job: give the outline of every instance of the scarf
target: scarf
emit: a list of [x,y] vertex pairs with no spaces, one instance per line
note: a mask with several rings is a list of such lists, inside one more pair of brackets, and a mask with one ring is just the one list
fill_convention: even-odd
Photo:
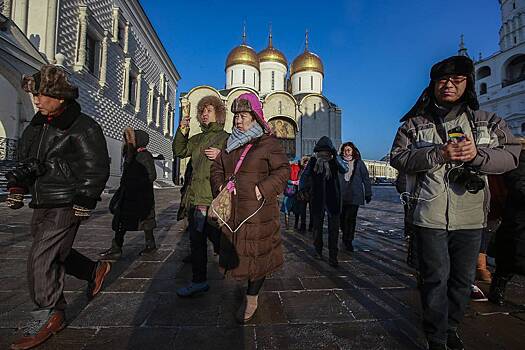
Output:
[[229,153],[238,148],[246,144],[255,139],[260,137],[264,134],[264,130],[262,128],[259,123],[256,122],[251,128],[244,132],[235,127],[232,128],[232,132],[227,141],[226,152]]
[[316,156],[317,160],[314,168],[314,172],[317,174],[324,174],[325,179],[328,180],[331,178],[331,173],[330,169],[329,162],[331,159],[331,153],[328,151],[320,151],[316,153]]
[[354,169],[355,161],[356,160],[351,157],[344,157],[344,159],[347,163],[348,167],[348,171],[344,174],[344,178],[346,182],[349,182],[352,176]]

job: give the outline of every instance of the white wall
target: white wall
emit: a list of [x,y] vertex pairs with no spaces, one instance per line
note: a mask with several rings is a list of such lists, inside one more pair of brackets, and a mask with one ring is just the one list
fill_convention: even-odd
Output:
[[[292,94],[294,95],[302,93],[315,93],[322,94],[323,84],[323,77],[321,73],[312,71],[304,71],[293,74],[291,77],[292,90]],[[312,85],[312,76],[313,78],[313,88]],[[301,84],[299,84],[299,80],[301,80]]]
[[0,76],[0,137],[3,137],[13,139],[18,139],[19,127],[19,114],[18,93],[14,87],[1,75]]
[[[260,83],[260,94],[264,95],[274,91],[285,91],[285,83],[287,72],[287,68],[283,64],[276,62],[261,62],[260,65],[261,74]],[[272,90],[272,72],[274,72],[274,87]]]
[[[229,89],[237,87],[249,87],[259,91],[259,80],[260,78],[258,69],[252,66],[243,64],[239,64],[228,67],[226,71],[226,89]],[[243,71],[244,69],[245,79],[243,84],[243,82]],[[232,78],[232,71],[233,73],[233,81]]]

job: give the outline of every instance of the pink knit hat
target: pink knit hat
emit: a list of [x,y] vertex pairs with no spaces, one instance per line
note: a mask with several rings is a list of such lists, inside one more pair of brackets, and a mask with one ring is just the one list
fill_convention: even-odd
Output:
[[266,133],[271,134],[271,129],[264,116],[263,109],[262,105],[258,97],[253,93],[246,93],[242,94],[234,100],[231,109],[232,113],[249,112],[253,114],[257,121],[263,128]]

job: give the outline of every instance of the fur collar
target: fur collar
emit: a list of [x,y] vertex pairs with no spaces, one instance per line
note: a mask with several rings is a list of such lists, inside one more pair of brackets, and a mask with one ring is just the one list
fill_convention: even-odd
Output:
[[62,113],[58,116],[53,117],[49,123],[48,118],[39,112],[35,115],[31,121],[31,125],[39,125],[48,124],[52,126],[61,130],[65,130],[69,129],[79,116],[81,113],[81,107],[75,100],[66,107]]

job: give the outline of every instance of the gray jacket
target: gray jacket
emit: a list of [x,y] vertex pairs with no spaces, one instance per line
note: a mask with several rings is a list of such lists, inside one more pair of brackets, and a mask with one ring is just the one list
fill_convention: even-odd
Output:
[[[486,174],[501,174],[516,168],[521,148],[520,144],[513,136],[503,120],[492,113],[479,110],[473,111],[468,108],[461,110],[458,106],[453,109],[438,123],[429,115],[419,115],[407,119],[398,130],[390,154],[390,164],[399,171],[406,174],[406,193],[404,197],[410,207],[408,219],[412,224],[428,228],[452,230],[471,229],[479,229],[486,226],[488,208],[490,196]],[[471,125],[475,126],[477,133],[476,141],[478,154],[469,165],[479,170],[485,183],[485,188],[476,194],[468,193],[462,185],[449,181],[450,168],[461,165],[446,163],[440,150],[448,139],[448,131],[460,125],[465,134],[474,140]],[[472,124],[467,116],[471,116]]]
[[351,177],[349,182],[344,179],[345,174],[339,174],[341,185],[341,192],[343,204],[360,205],[364,205],[366,196],[372,198],[372,189],[368,171],[363,161],[359,159],[354,161],[355,162],[352,176]]

